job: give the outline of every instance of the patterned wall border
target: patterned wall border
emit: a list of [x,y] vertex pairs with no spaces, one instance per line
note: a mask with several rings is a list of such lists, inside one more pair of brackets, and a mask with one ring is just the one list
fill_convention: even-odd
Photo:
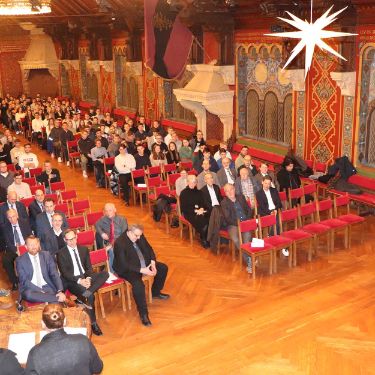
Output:
[[354,104],[355,102],[354,97],[348,96],[344,96],[343,107],[343,137],[342,150],[342,154],[348,156],[350,159],[352,152],[353,135],[354,113]]
[[296,91],[294,97],[295,103],[294,107],[295,111],[295,128],[296,140],[295,147],[297,155],[304,157],[305,145],[304,147],[305,139],[305,98],[306,96],[304,91]]

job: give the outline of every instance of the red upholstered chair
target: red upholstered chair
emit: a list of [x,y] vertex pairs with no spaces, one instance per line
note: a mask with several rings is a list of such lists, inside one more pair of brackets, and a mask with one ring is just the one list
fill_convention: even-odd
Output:
[[30,186],[34,186],[38,183],[37,182],[35,177],[30,177],[28,178],[23,178],[22,182],[26,183]]
[[68,226],[69,228],[74,229],[85,230],[86,228],[86,224],[84,216],[73,216],[68,218],[67,217]]
[[[112,291],[118,291],[122,306],[123,311],[126,311],[125,294],[125,288],[124,290],[125,283],[123,279],[117,278],[118,279],[111,282],[106,282],[97,290],[96,294],[98,298],[96,299],[100,305],[101,313],[104,319],[106,317],[105,312],[103,300],[103,295],[110,292],[110,297],[112,302]],[[103,266],[105,267],[107,271],[109,270],[108,257],[106,249],[98,249],[100,250],[90,251],[90,260],[93,268],[97,268]]]
[[20,256],[26,253],[27,251],[27,249],[25,245],[20,245],[22,246],[18,246],[18,250],[19,256]]
[[33,197],[28,197],[30,198],[26,198],[20,199],[20,202],[24,204],[26,208],[28,208],[30,204],[34,201],[35,198]]
[[[299,228],[313,235],[314,241],[314,248],[315,254],[317,251],[319,238],[322,236],[327,235],[327,248],[329,253],[330,251],[331,242],[330,239],[330,227],[327,226],[320,223],[315,222],[316,206],[315,202],[310,202],[310,203],[302,205],[298,207],[299,215]],[[310,221],[306,224],[306,219]]]
[[[147,187],[145,186],[138,186],[136,182],[135,183],[135,179],[143,177],[146,180],[146,173],[144,169],[139,169],[131,171],[132,186],[131,184],[133,199],[134,205],[136,205],[136,201],[137,195],[139,196],[141,208],[143,208],[143,196],[147,196]],[[146,186],[146,181],[145,183]]]
[[[158,176],[161,178],[163,177],[163,171],[161,166],[160,165],[158,166],[148,166],[148,168],[147,169],[149,178],[152,178]],[[151,176],[153,177],[150,177]]]
[[15,166],[14,164],[7,164],[7,170],[10,171],[15,172],[16,171]]
[[102,211],[98,211],[98,212],[87,213],[86,216],[86,228],[87,230],[92,229],[96,228],[95,227],[96,222],[103,216],[103,212]]
[[327,169],[327,165],[326,163],[316,162],[315,165],[315,172],[319,172],[326,173]]
[[[150,194],[149,194],[148,198],[149,204],[149,210],[151,213],[151,204],[155,203],[157,199],[160,194],[168,195],[172,195],[169,186],[155,186],[154,188],[154,192]],[[169,231],[170,215],[172,214],[172,210],[170,213],[164,212],[165,218],[166,229],[166,233],[169,233]]]
[[68,158],[70,163],[73,168],[74,169],[75,169],[75,165],[78,159],[79,163],[80,161],[80,153],[78,150],[78,140],[72,140],[74,141],[69,141],[67,142],[68,154]]
[[[348,224],[348,242],[349,248],[351,245],[351,239],[352,235],[351,234],[353,225],[361,225],[361,236],[360,234],[361,243],[363,243],[363,231],[365,220],[365,218],[358,215],[352,214],[350,211],[350,198],[348,194],[339,196],[335,196],[334,201],[334,217],[345,222]],[[340,209],[345,211],[343,214],[340,214]]]
[[303,198],[304,198],[304,191],[302,187],[301,188],[291,189],[288,190],[289,203],[289,207],[293,207],[293,200],[296,200],[303,201],[302,203],[304,203]]
[[43,185],[33,185],[35,186],[30,186],[30,188],[32,195],[35,195],[35,192],[38,190],[42,190],[45,195],[45,186]]
[[220,239],[223,238],[229,241],[229,248],[231,253],[232,259],[232,261],[235,261],[236,254],[236,250],[233,241],[232,241],[228,231],[225,229],[221,229],[219,232],[219,241],[217,249],[217,254],[220,254],[222,244],[221,243]]
[[52,193],[64,191],[66,189],[65,187],[65,183],[62,181],[58,182],[50,183],[50,188]]
[[108,157],[103,159],[104,172],[105,180],[105,187],[108,188],[109,184],[109,180],[111,172],[108,172],[113,169],[115,161],[115,157]]
[[56,205],[59,201],[59,198],[57,194],[55,193],[51,194],[45,194],[45,199],[47,199],[48,198],[53,200]]
[[312,169],[313,169],[314,165],[314,164],[313,160],[305,160],[305,162],[307,166],[308,167]]
[[81,246],[92,247],[92,249],[96,249],[96,247],[95,234],[93,230],[89,230],[87,231],[78,232],[77,235],[77,244]]
[[240,263],[240,267],[242,270],[243,256],[244,253],[251,257],[252,271],[252,278],[255,279],[256,275],[256,269],[255,264],[258,257],[265,256],[269,256],[269,274],[271,275],[273,271],[274,246],[265,243],[263,247],[252,247],[250,242],[248,243],[243,243],[242,237],[242,233],[251,232],[256,239],[258,236],[258,226],[257,219],[250,219],[242,222],[238,221],[238,233],[240,246],[239,257]]
[[[282,235],[278,235],[276,229],[277,217],[273,214],[259,217],[258,220],[260,238],[263,238],[266,246],[267,245],[274,247],[273,256],[273,272],[276,273],[277,271],[277,265],[276,258],[277,252],[283,250],[283,249],[292,247],[293,241],[289,238]],[[288,260],[289,268],[292,264],[292,257],[289,257]]]
[[167,179],[168,186],[169,186],[172,192],[174,192],[174,196],[175,194],[175,188],[176,180],[182,175],[179,173],[174,173],[172,174],[168,174]]
[[31,177],[35,177],[41,174],[43,171],[41,167],[37,167],[39,168],[33,168],[29,170],[30,175]]
[[66,216],[69,216],[70,212],[69,211],[69,207],[67,203],[65,201],[64,203],[60,203],[55,205],[55,211],[59,211],[63,212]]
[[[146,185],[147,183],[147,195],[148,207],[150,213],[151,211],[151,202],[156,201],[157,196],[155,194],[155,188],[163,185],[163,181],[160,176],[155,176],[157,177],[151,177],[147,178]],[[166,186],[164,187],[168,188],[168,186]]]
[[179,221],[180,235],[181,240],[183,237],[183,229],[186,228],[188,229],[190,243],[191,247],[193,244],[193,240],[195,233],[195,231],[192,225],[182,214],[180,206],[180,200],[178,196],[177,199],[177,209]]
[[283,209],[287,209],[289,205],[288,197],[286,191],[282,191],[282,193],[280,190],[279,195],[279,196],[283,206]]
[[167,179],[168,175],[177,170],[176,164],[174,163],[170,163],[172,164],[167,164],[163,165],[163,168],[164,178]]
[[86,214],[89,212],[91,212],[91,208],[89,199],[86,199],[82,200],[72,201],[73,209],[73,215],[82,214],[80,213]]
[[[340,230],[344,230],[344,244],[345,248],[348,248],[348,224],[347,222],[333,217],[332,212],[333,207],[333,203],[330,198],[325,200],[319,201],[316,202],[317,206],[317,221],[326,226],[330,228],[331,240],[331,246],[332,252],[334,249],[335,234]],[[326,213],[327,218],[322,220],[321,221],[321,215]]]
[[192,161],[185,161],[187,162],[182,162],[180,163],[180,167],[186,170],[190,170],[193,169],[193,165]]
[[[311,261],[312,257],[313,241],[313,235],[301,229],[298,229],[298,208],[292,208],[292,209],[281,211],[279,211],[280,234],[284,237],[288,238],[293,241],[292,248],[292,252],[290,255],[294,267],[297,263],[297,244],[308,241],[309,242],[308,255],[308,261]],[[292,227],[291,229],[286,226],[292,223]]]
[[67,202],[67,203],[71,202],[76,199],[77,199],[77,194],[76,190],[69,190],[67,191],[61,191],[61,198],[62,202]]
[[311,195],[316,202],[317,198],[317,187],[316,183],[310,183],[303,186],[303,188],[304,196],[309,195]]

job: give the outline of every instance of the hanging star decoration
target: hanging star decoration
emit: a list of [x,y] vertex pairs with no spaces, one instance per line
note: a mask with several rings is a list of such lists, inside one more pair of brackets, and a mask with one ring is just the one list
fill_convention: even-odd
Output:
[[311,66],[315,47],[317,45],[321,50],[325,50],[346,61],[346,59],[326,43],[323,39],[358,35],[350,33],[325,30],[323,29],[325,28],[336,20],[338,15],[344,11],[347,7],[344,8],[330,15],[329,14],[334,6],[331,6],[323,15],[314,22],[303,21],[303,20],[294,15],[289,12],[285,12],[292,18],[289,19],[278,17],[281,20],[295,27],[298,31],[278,33],[266,34],[265,35],[285,38],[285,37],[297,39],[301,39],[299,42],[294,48],[291,55],[283,67],[284,70],[296,56],[306,47],[305,56],[305,79]]

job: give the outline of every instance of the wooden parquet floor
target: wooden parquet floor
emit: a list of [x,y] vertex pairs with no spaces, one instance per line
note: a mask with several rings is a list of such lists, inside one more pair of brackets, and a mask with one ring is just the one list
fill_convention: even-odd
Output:
[[[361,232],[354,229],[351,250],[344,250],[341,236],[337,239],[335,253],[327,255],[323,240],[320,244],[318,256],[308,263],[306,253],[302,247],[296,268],[289,269],[285,259],[279,259],[279,272],[271,277],[267,275],[267,265],[264,261],[258,268],[257,280],[252,281],[244,271],[240,272],[238,264],[232,262],[228,252],[217,256],[197,245],[191,246],[187,239],[180,240],[178,230],[172,230],[168,236],[165,232],[164,223],[154,224],[146,208],[126,207],[107,191],[95,189],[94,179],[84,180],[79,172],[60,165],[63,179],[69,187],[76,188],[81,198],[89,196],[94,210],[101,210],[105,202],[116,202],[120,214],[125,215],[129,222],[142,222],[145,226],[145,234],[157,253],[159,259],[170,266],[165,291],[172,295],[169,301],[154,301],[150,306],[150,316],[153,326],[149,328],[141,326],[134,304],[131,311],[123,312],[116,297],[113,302],[105,300],[107,319],[98,318],[104,335],[92,339],[105,363],[103,375],[167,375],[172,374],[187,375],[229,375],[234,374],[249,375],[362,374],[375,374],[375,267],[374,218],[368,218],[361,245]],[[0,285],[7,286],[3,274]],[[42,161],[46,157],[39,151]],[[12,311],[1,314],[17,313]]]

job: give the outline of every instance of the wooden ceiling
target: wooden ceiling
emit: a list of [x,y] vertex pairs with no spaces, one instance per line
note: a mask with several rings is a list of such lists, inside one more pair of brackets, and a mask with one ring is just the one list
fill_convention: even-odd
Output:
[[[32,22],[46,29],[61,27],[67,28],[71,31],[105,27],[111,30],[116,29],[131,31],[143,29],[143,0],[52,0],[52,13],[47,15],[20,17],[3,17],[0,27],[0,34],[13,33],[20,22]],[[204,27],[225,28],[231,25],[238,29],[251,29],[268,28],[278,23],[276,16],[286,16],[285,11],[289,11],[301,17],[308,17],[310,10],[310,0],[178,0],[169,0],[184,9],[184,21],[190,26],[200,25]],[[337,10],[345,6],[349,7],[340,19],[350,19],[352,24],[375,24],[375,0],[336,0],[328,2],[324,0],[314,0],[314,16],[318,16],[331,5]]]

